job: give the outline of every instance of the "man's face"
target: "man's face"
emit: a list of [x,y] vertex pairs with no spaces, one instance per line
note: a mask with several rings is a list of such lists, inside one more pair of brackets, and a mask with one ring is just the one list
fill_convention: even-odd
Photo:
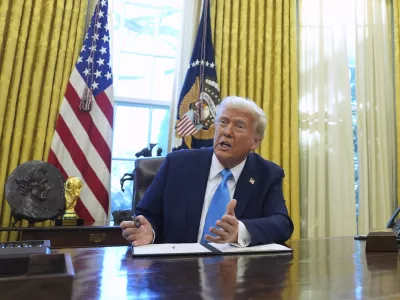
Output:
[[50,186],[48,184],[47,178],[43,178],[41,182],[33,184],[32,187],[32,195],[36,197],[38,199],[43,201],[47,199],[48,195],[48,191],[50,190]]
[[250,151],[254,150],[258,147],[261,140],[260,138],[256,136],[255,129],[256,122],[250,113],[239,109],[223,108],[216,123],[214,139],[214,151],[221,164],[226,168],[231,168],[241,163],[247,156]]

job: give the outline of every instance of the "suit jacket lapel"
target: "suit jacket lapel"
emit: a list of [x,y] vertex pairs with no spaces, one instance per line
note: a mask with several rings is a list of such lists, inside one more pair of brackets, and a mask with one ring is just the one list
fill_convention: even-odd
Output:
[[235,215],[239,220],[242,216],[248,203],[257,187],[257,184],[259,184],[259,173],[256,167],[255,158],[254,154],[250,153],[248,157],[245,165],[240,176],[235,190],[234,197],[237,201],[237,205],[235,209]]
[[187,181],[185,188],[190,191],[191,199],[187,199],[187,233],[188,241],[193,242],[197,242],[198,233],[202,211],[204,200],[208,179],[213,151],[213,149],[209,148],[199,155],[198,161],[194,163],[193,176],[194,180]]

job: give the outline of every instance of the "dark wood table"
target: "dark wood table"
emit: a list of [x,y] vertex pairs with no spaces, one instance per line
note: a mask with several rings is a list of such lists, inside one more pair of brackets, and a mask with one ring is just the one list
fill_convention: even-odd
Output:
[[400,271],[398,267],[399,257],[398,253],[365,253],[365,241],[355,240],[351,237],[325,239],[292,241],[288,243],[294,250],[293,254],[285,255],[244,255],[201,257],[186,257],[139,259],[132,259],[128,247],[83,248],[53,250],[53,252],[67,252],[71,254],[76,274],[73,293],[75,299],[146,299],[150,298],[173,299],[314,299],[322,300],[329,299],[400,299]]
[[0,231],[11,232],[16,232],[19,237],[18,240],[50,240],[52,248],[68,248],[91,247],[120,246],[124,246],[128,243],[122,236],[122,229],[118,226],[94,226],[91,224],[88,226],[62,226],[40,227],[0,227]]

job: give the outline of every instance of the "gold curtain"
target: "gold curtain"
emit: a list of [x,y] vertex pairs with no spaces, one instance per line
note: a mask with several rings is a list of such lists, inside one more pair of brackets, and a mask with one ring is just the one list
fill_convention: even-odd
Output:
[[[56,118],[71,71],[79,54],[83,39],[87,6],[87,0],[1,0],[0,5],[0,187],[0,215],[1,227],[8,227],[11,223],[10,207],[4,196],[4,187],[7,177],[19,164],[31,160],[41,160],[46,161],[53,136]],[[6,240],[10,237],[3,232],[0,236],[0,240]],[[48,226],[49,222],[36,225],[41,226]]]
[[230,95],[238,95],[252,99],[264,110],[267,116],[268,122],[265,138],[258,151],[263,157],[272,161],[283,167],[286,176],[283,184],[283,188],[287,206],[295,227],[292,238],[296,239],[300,238],[299,180],[298,135],[298,93],[296,31],[296,1],[288,0],[213,0],[211,4],[211,13],[217,75],[221,91],[221,98]]
[[396,131],[397,139],[396,137],[397,151],[397,196],[398,206],[400,206],[400,0],[393,0],[392,2],[393,20],[393,24],[390,24],[393,29],[393,35],[391,40],[394,47],[392,56],[394,65],[395,80],[394,84],[395,90],[395,98],[396,116]]

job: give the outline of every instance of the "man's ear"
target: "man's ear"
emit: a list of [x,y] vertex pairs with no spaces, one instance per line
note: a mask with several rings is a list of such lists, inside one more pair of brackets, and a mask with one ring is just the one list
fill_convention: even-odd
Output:
[[252,151],[256,150],[259,146],[261,142],[261,138],[257,137],[254,138],[254,143],[252,144],[251,149]]

